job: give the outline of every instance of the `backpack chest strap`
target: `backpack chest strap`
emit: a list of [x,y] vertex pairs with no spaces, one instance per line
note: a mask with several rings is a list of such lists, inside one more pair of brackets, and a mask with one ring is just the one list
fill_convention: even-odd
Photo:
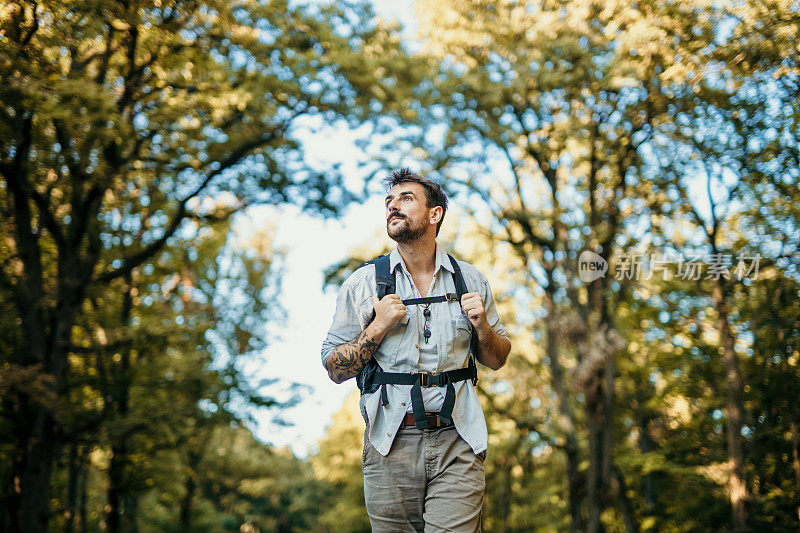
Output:
[[405,306],[412,305],[423,305],[432,303],[443,302],[448,302],[459,301],[459,296],[455,293],[447,293],[447,294],[438,296],[415,298],[403,299],[402,302]]

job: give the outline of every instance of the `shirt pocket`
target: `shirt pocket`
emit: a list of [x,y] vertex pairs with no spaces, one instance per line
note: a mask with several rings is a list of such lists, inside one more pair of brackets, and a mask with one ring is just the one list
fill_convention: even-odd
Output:
[[[385,371],[391,371],[388,367],[397,363],[409,321],[407,314],[406,316],[387,332],[376,352],[376,358]],[[367,325],[371,322],[374,312],[371,298],[365,300],[362,304],[362,312],[367,319]]]
[[470,346],[470,341],[472,333],[472,326],[466,314],[460,309],[455,315],[453,322],[453,348],[450,352],[451,356],[455,359],[454,363],[457,368],[462,366],[466,360]]
[[455,329],[456,337],[462,340],[465,335],[468,341],[471,335],[472,329],[472,325],[468,318],[466,314],[462,311],[456,315],[454,322],[455,322]]
[[401,349],[407,330],[407,323],[401,321],[387,332],[378,350],[383,357],[392,365],[397,364],[401,353]]

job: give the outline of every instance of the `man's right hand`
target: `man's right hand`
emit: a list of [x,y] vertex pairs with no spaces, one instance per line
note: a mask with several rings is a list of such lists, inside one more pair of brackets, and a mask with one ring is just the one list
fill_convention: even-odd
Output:
[[380,329],[382,333],[386,333],[391,329],[402,319],[406,316],[406,307],[400,298],[397,294],[387,294],[383,299],[379,300],[377,294],[372,295],[372,301],[375,312],[375,318],[373,323]]

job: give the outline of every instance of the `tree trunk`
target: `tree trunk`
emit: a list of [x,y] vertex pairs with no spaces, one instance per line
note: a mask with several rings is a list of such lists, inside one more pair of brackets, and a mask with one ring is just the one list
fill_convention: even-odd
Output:
[[29,443],[32,432],[28,407],[28,398],[21,395],[18,399],[18,405],[15,411],[17,418],[15,422],[15,445],[9,485],[11,489],[8,501],[7,510],[4,517],[4,531],[11,533],[16,533],[20,532],[21,491],[22,479],[26,465],[28,454],[25,444]]
[[[639,446],[643,455],[653,451],[654,447],[652,438],[650,434],[650,418],[647,416],[642,416],[639,421]],[[648,472],[642,479],[642,486],[641,490],[644,498],[646,509],[651,512],[655,505],[655,478],[653,472]]]
[[569,504],[569,508],[572,524],[572,530],[578,532],[584,531],[586,527],[583,514],[581,509],[582,503],[583,477],[580,472],[579,467],[579,463],[580,459],[578,451],[577,436],[572,432],[565,435],[565,451],[567,462],[567,473]]
[[[127,443],[128,432],[119,432],[112,439],[112,455],[108,471],[109,485],[107,496],[108,505],[107,526],[109,533],[119,533],[122,529],[123,514],[128,511],[127,516],[135,521],[135,517],[130,514],[130,510],[125,508],[125,503],[130,500],[126,481],[129,461]],[[113,377],[112,396],[119,420],[123,421],[128,417],[130,409],[130,349],[126,348],[121,351],[121,359],[118,367],[113,369]],[[131,273],[125,276],[126,285],[124,291],[120,319],[124,326],[129,326],[133,303],[131,292]]]
[[191,531],[191,524],[192,502],[197,488],[197,484],[195,478],[196,474],[196,470],[201,458],[199,454],[191,450],[188,452],[187,469],[187,477],[185,483],[185,495],[181,502],[180,511],[180,531]]
[[[597,359],[598,354],[585,354],[581,362],[587,369],[583,389],[588,430],[589,450],[589,466],[587,476],[587,503],[588,515],[587,532],[594,533],[601,531],[600,517],[607,503],[606,494],[606,473],[610,464],[608,456],[611,451],[606,449],[608,445],[606,434],[608,424],[605,410],[608,404],[607,375],[604,370],[607,363]],[[586,314],[586,326],[587,333],[584,342],[592,342],[588,331],[597,328],[602,320],[604,303],[602,297],[603,287],[598,279],[587,285],[588,301],[590,312]],[[590,191],[590,196],[594,196],[594,191]]]
[[635,518],[635,513],[627,494],[627,485],[621,472],[615,467],[613,467],[611,482],[617,506],[622,517],[626,532],[631,533],[639,533],[638,523]]
[[123,511],[122,505],[123,497],[124,473],[127,454],[124,441],[118,437],[112,445],[112,455],[109,467],[109,487],[107,492],[108,510],[106,521],[107,523],[107,530],[111,533],[118,533],[121,529],[121,523]]
[[726,414],[728,419],[727,430],[727,443],[730,473],[729,488],[733,522],[735,531],[748,531],[747,518],[745,505],[748,497],[744,469],[743,437],[741,433],[743,422],[744,409],[743,402],[743,384],[738,359],[734,347],[734,338],[728,320],[727,304],[725,294],[725,282],[723,276],[715,280],[712,293],[717,313],[718,327],[724,355],[724,363],[727,386],[727,393]]
[[[616,362],[619,351],[614,338],[616,331],[614,322],[609,310],[607,299],[602,298],[600,303],[601,309],[601,320],[608,335],[607,340],[609,352],[603,372],[604,379],[603,396],[603,424],[602,470],[603,482],[606,490],[611,490],[619,512],[622,516],[625,528],[628,533],[638,533],[639,530],[632,504],[628,498],[626,484],[623,477],[614,464],[615,433],[614,426],[615,421],[616,391],[615,384],[617,368]],[[608,289],[603,285],[603,291]]]
[[75,522],[78,505],[78,487],[81,470],[80,460],[77,443],[72,443],[69,450],[68,467],[68,476],[67,489],[66,508],[64,512],[64,520],[63,533],[73,533],[75,530]]
[[[19,529],[25,533],[46,532],[50,513],[50,485],[54,458],[60,454],[63,443],[61,428],[53,413],[54,406],[33,399],[28,404],[30,408],[31,432],[26,442],[21,440],[16,444],[25,450],[23,467],[19,491]],[[43,322],[38,335],[47,339],[47,350],[40,355],[44,375],[52,378],[51,387],[55,398],[65,398],[63,391],[68,362],[68,348],[71,344],[73,317],[82,294],[82,288],[76,288],[77,271],[66,266],[59,270],[59,294],[58,303],[47,324]]]
[[[800,454],[799,450],[800,444],[800,438],[798,438],[798,433],[797,424],[793,421],[790,425],[792,440],[792,445],[793,467],[796,480],[796,489],[800,494]],[[798,521],[800,521],[800,506],[798,506],[797,511]]]
[[23,472],[20,482],[18,531],[26,533],[46,533],[49,516],[50,482],[52,471],[53,460],[60,448],[55,430],[55,421],[49,413],[39,407],[34,410],[33,419],[33,430],[26,447],[27,451]]
[[602,447],[603,440],[602,435],[602,404],[599,397],[599,384],[595,375],[586,388],[586,412],[589,437],[589,464],[586,479],[588,519],[586,531],[590,533],[596,533],[601,530],[600,516],[604,508],[602,500],[603,486],[601,471],[602,458],[603,454]]
[[81,533],[87,533],[88,527],[88,523],[87,519],[88,515],[87,508],[88,493],[87,486],[88,469],[84,468],[81,473],[79,484],[80,490],[80,501],[78,511],[78,531]]
[[[585,522],[581,507],[583,483],[579,468],[580,457],[578,451],[578,443],[574,413],[569,403],[569,396],[566,390],[564,379],[564,371],[561,362],[556,341],[559,337],[555,324],[555,313],[554,292],[552,282],[545,290],[545,306],[547,314],[546,327],[546,352],[550,364],[551,376],[551,385],[556,394],[557,407],[560,415],[559,424],[559,429],[564,432],[567,475],[567,484],[572,531],[585,531]],[[552,280],[551,272],[547,270],[548,280]]]

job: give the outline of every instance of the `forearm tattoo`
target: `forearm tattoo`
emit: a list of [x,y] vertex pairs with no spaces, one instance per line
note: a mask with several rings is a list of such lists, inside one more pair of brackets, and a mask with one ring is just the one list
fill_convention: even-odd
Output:
[[369,361],[380,345],[373,336],[367,335],[366,329],[354,339],[338,346],[331,351],[326,364],[330,378],[336,383],[340,383],[352,377],[356,376]]

